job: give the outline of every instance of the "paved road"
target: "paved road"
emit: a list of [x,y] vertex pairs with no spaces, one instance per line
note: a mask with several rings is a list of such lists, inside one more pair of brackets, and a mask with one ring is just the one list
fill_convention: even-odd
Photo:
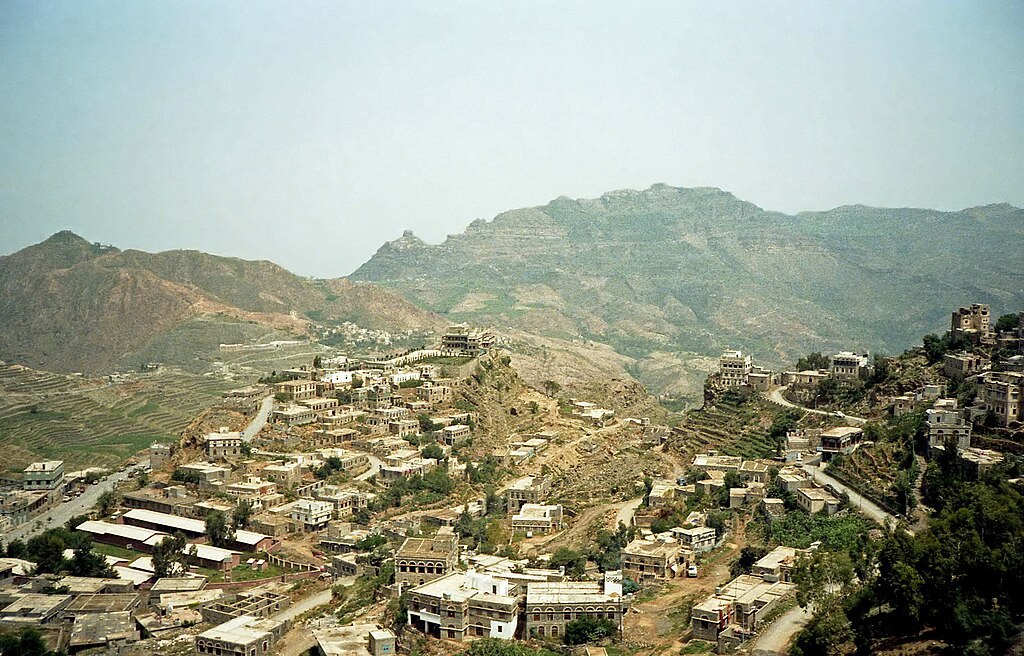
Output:
[[372,454],[366,453],[368,459],[370,463],[370,468],[365,472],[355,477],[355,481],[362,481],[367,480],[378,472],[385,464],[378,458]]
[[149,461],[145,460],[133,467],[110,474],[105,481],[99,482],[93,485],[87,485],[82,495],[65,503],[61,503],[28,522],[13,529],[3,536],[4,543],[16,539],[25,540],[46,529],[63,525],[72,518],[89,512],[96,504],[103,493],[112,489],[119,483],[128,479],[130,472],[134,469],[142,470],[149,466]]
[[806,626],[813,614],[807,609],[796,606],[780,616],[765,630],[754,638],[749,646],[750,652],[756,656],[775,654],[781,655],[788,653],[788,648],[795,635]]
[[789,386],[783,386],[771,390],[767,395],[768,400],[774,403],[787,407],[800,409],[806,412],[816,414],[827,416],[842,417],[848,424],[857,425],[863,425],[868,421],[864,418],[844,415],[838,413],[808,408],[794,403],[786,399],[782,394]]
[[303,614],[315,608],[328,604],[332,601],[332,589],[330,588],[305,598],[291,605],[287,608],[271,616],[274,620],[291,621]]
[[897,522],[896,518],[854,490],[822,472],[819,468],[805,463],[802,468],[820,485],[831,485],[848,495],[853,506],[859,511],[883,527]]
[[247,442],[252,440],[262,429],[265,426],[270,413],[273,410],[274,396],[266,396],[263,400],[259,411],[249,424],[242,432],[242,439]]
[[629,502],[618,511],[616,518],[616,529],[619,524],[623,524],[627,527],[631,526],[632,518],[643,501],[642,497]]

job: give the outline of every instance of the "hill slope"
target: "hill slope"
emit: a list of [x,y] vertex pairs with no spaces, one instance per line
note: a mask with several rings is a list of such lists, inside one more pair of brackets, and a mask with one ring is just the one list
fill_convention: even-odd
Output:
[[236,333],[240,339],[250,335],[254,324],[298,334],[305,333],[312,315],[325,322],[351,320],[367,328],[405,330],[436,327],[439,319],[386,290],[345,280],[310,280],[299,277],[269,262],[220,257],[194,251],[173,251],[153,254],[92,244],[70,232],[61,232],[42,242],[0,259],[0,358],[58,372],[99,372],[116,366],[176,327],[203,317],[218,316],[222,321],[205,323],[227,342]]
[[991,302],[994,311],[1024,305],[1024,210],[1001,204],[955,212],[853,206],[793,216],[767,211],[715,188],[682,189],[657,184],[644,191],[617,191],[594,200],[559,198],[542,207],[509,211],[488,222],[480,219],[439,245],[428,245],[409,232],[382,248],[351,277],[387,285],[420,304],[453,319],[487,322],[560,337],[581,337],[609,343],[622,353],[642,358],[655,351],[711,354],[728,345],[743,347],[770,364],[789,362],[810,350],[852,348],[899,352],[922,334],[945,327],[950,309],[968,302]]

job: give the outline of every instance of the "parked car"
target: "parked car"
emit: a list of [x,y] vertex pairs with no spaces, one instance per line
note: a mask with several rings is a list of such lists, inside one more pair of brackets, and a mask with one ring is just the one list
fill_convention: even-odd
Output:
[[696,578],[698,575],[698,569],[696,565],[690,565],[687,570],[687,576],[691,578]]

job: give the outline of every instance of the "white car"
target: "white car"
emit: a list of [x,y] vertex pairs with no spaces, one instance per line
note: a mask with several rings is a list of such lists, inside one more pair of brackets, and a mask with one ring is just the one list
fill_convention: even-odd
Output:
[[698,569],[696,565],[690,565],[687,570],[687,577],[694,578],[698,576]]

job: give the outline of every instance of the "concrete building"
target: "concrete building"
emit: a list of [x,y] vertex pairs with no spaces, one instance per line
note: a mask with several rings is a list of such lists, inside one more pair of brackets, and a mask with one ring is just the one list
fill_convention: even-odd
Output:
[[528,504],[523,505],[517,514],[511,516],[511,525],[513,532],[520,532],[535,535],[544,535],[564,529],[563,509],[561,505]]
[[150,447],[150,465],[153,469],[157,470],[161,469],[169,463],[173,452],[172,445],[161,443],[153,443]]
[[395,555],[395,571],[396,583],[403,585],[422,585],[452,572],[458,563],[458,538],[449,528],[442,528],[432,538],[407,538]]
[[731,628],[743,634],[750,634],[757,629],[761,621],[785,599],[795,594],[796,588],[794,584],[780,581],[772,582],[753,575],[744,574],[731,581],[706,600],[694,606],[691,612],[691,625],[694,637],[718,644],[720,636]]
[[961,450],[959,457],[962,465],[966,471],[975,477],[979,477],[1003,462],[1004,458],[1003,454],[997,451],[977,448],[972,448]]
[[719,363],[719,372],[721,384],[728,387],[741,386],[747,384],[747,378],[751,371],[752,367],[751,357],[748,355],[743,355],[740,350],[727,350],[720,356]]
[[811,514],[825,510],[828,515],[834,514],[838,509],[840,503],[838,499],[824,489],[815,487],[807,487],[798,489],[795,496],[795,500],[798,507]]
[[929,444],[929,449],[944,448],[955,444],[958,450],[969,448],[971,444],[972,425],[963,418],[959,411],[955,410],[957,400],[953,399],[953,409],[933,407],[927,410],[925,423],[927,428]]
[[293,461],[278,461],[278,462],[266,465],[262,470],[262,475],[266,480],[274,482],[280,486],[286,488],[292,487],[301,483],[302,477],[302,468],[300,463]]
[[542,504],[550,491],[551,484],[550,480],[543,476],[526,476],[515,480],[506,490],[508,513],[515,513],[527,503],[534,504]]
[[692,552],[684,551],[681,544],[673,538],[665,539],[635,539],[621,550],[622,575],[639,583],[650,580],[674,578],[684,574]]
[[968,376],[980,373],[989,367],[991,363],[988,359],[981,355],[968,352],[963,352],[959,353],[947,353],[943,355],[943,363],[944,373],[951,378],[964,378]]
[[299,499],[291,508],[289,515],[291,519],[301,526],[304,531],[309,532],[323,530],[331,520],[333,516],[334,507],[331,503],[309,499]]
[[450,446],[455,446],[464,442],[469,438],[471,431],[470,426],[463,424],[453,424],[442,428],[441,432],[444,443]]
[[981,402],[986,412],[993,412],[999,425],[1005,427],[1014,422],[1024,421],[1024,373],[1016,372],[989,372],[982,375],[982,385],[980,391]]
[[297,404],[292,404],[279,408],[275,408],[272,414],[274,422],[282,423],[290,427],[306,425],[313,423],[317,420],[318,416],[316,411],[308,407]]
[[317,645],[315,652],[319,656],[392,656],[397,653],[396,636],[392,631],[375,624],[351,624],[347,625],[313,629],[312,633]]
[[709,551],[714,548],[717,539],[715,529],[708,527],[691,527],[689,528],[674,528],[672,532],[680,542],[681,545],[697,553]]
[[952,337],[964,337],[974,342],[987,341],[993,336],[990,320],[990,307],[986,304],[973,304],[969,307],[962,307],[952,313],[950,333]]
[[855,427],[844,426],[829,429],[822,432],[820,436],[820,444],[818,450],[822,455],[822,460],[828,462],[835,454],[848,454],[853,452],[860,443],[863,435],[863,429]]
[[830,365],[830,373],[832,377],[841,380],[856,380],[867,376],[870,370],[869,357],[867,353],[859,354],[847,351],[834,354],[831,358]]
[[486,637],[502,639],[513,639],[518,631],[520,608],[517,586],[509,581],[470,569],[466,573],[455,572],[413,588],[408,593],[408,623],[424,633],[449,640],[462,641],[471,637]]
[[587,617],[595,619],[606,619],[612,622],[621,630],[624,607],[620,584],[617,588],[606,580],[604,583],[588,581],[530,583],[527,588],[525,607],[525,628],[528,635],[534,635],[540,638],[552,637],[558,639],[565,635],[565,627],[571,621]]
[[32,463],[24,470],[22,481],[24,489],[29,491],[46,490],[53,490],[63,485],[65,478],[65,471],[64,462],[59,460],[51,460]]
[[208,457],[215,458],[236,457],[242,455],[243,440],[240,432],[223,430],[222,428],[220,432],[208,434],[205,439],[206,452]]
[[476,357],[486,352],[494,345],[495,337],[490,331],[474,329],[465,324],[450,325],[441,339],[441,351],[447,356]]
[[275,644],[283,637],[287,630],[287,623],[267,618],[259,618],[242,615],[201,633],[195,637],[195,649],[197,654],[216,656],[266,656],[270,654]]
[[314,398],[317,394],[317,381],[309,380],[290,380],[278,383],[274,385],[274,391],[276,395],[280,395],[288,401],[297,401]]

